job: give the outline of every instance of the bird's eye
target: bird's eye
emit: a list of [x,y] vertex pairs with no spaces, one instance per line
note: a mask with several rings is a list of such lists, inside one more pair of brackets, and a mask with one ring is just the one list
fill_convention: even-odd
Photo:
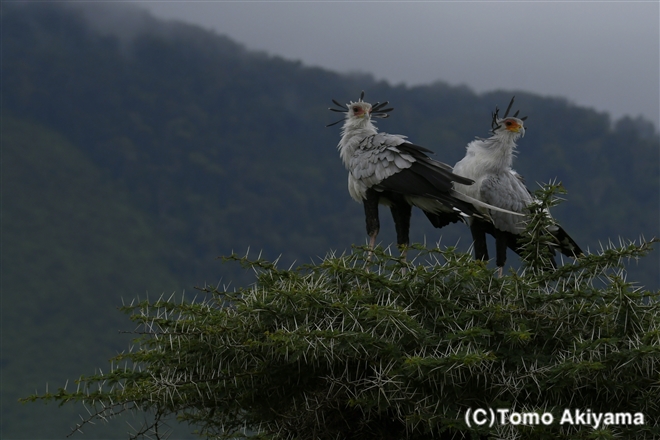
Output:
[[355,112],[356,113],[360,111],[360,107],[356,106],[355,105],[352,109],[354,113]]
[[511,126],[513,124],[512,121],[506,121],[505,124],[507,127]]

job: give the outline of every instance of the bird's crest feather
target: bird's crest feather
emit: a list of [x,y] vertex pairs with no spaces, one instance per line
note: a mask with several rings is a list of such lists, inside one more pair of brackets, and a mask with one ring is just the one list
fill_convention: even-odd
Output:
[[[392,111],[394,107],[387,108],[383,108],[390,103],[386,101],[384,102],[377,102],[371,106],[371,117],[385,118],[390,117],[388,113]],[[348,109],[353,102],[352,101],[348,104],[344,105],[340,104],[336,99],[332,99],[333,104],[334,104],[339,108],[334,108],[330,107],[328,108],[330,111],[348,114]],[[344,118],[338,120],[332,123],[326,125],[326,127],[333,126],[341,122],[346,119],[345,115]],[[359,100],[356,102],[364,102],[364,96],[366,92],[362,91]]]
[[[499,118],[499,109],[496,105],[495,110],[492,114],[492,120],[491,127],[493,133],[502,126],[499,121],[506,119],[511,109],[515,99],[515,96],[513,96],[502,118]],[[512,116],[518,118],[519,110]],[[525,117],[519,118],[523,121],[527,120],[527,116],[523,116]]]

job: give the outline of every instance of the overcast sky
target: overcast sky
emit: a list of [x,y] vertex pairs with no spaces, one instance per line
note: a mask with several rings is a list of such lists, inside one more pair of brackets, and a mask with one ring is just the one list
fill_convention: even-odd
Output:
[[180,0],[176,1],[142,1],[137,3],[158,18],[174,19],[199,25],[230,37],[250,49],[263,51],[312,66],[319,66],[339,72],[368,72],[393,84],[421,85],[440,80],[453,85],[465,84],[477,92],[499,89],[528,91],[547,96],[562,96],[577,104],[609,112],[616,120],[624,115],[642,115],[660,126],[660,5],[658,1],[579,2],[515,1],[389,1],[206,1]]

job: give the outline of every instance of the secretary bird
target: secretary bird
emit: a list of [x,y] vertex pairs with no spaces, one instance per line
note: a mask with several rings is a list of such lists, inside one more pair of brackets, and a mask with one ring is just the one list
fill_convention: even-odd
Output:
[[[497,107],[492,116],[491,128],[492,136],[486,139],[478,138],[468,144],[465,157],[454,165],[454,173],[473,180],[475,184],[465,185],[461,182],[456,182],[455,187],[457,191],[486,203],[511,211],[524,214],[528,213],[527,207],[537,201],[525,186],[523,178],[511,168],[516,149],[516,141],[525,134],[524,122],[528,117],[518,118],[518,111],[512,117],[508,116],[514,101],[513,97],[503,117],[499,119],[499,111]],[[485,234],[494,235],[496,243],[496,263],[501,277],[506,259],[507,247],[520,255],[521,251],[520,238],[525,229],[526,217],[517,217],[505,212],[491,210],[489,219],[476,216],[468,219],[474,243],[475,259],[489,260]],[[577,257],[584,253],[576,243],[555,220],[549,230],[553,240],[549,245],[554,254],[555,248],[566,256]],[[557,266],[553,258],[552,265]]]
[[370,250],[373,250],[380,227],[378,208],[379,203],[389,207],[395,224],[398,246],[404,258],[409,241],[410,220],[413,205],[420,208],[434,227],[439,228],[474,216],[488,220],[490,211],[502,211],[514,216],[519,214],[480,202],[472,197],[453,190],[453,184],[473,185],[473,180],[452,173],[451,166],[432,159],[427,154],[433,151],[409,142],[405,136],[378,132],[371,118],[387,118],[392,108],[385,108],[389,102],[371,104],[363,101],[364,95],[363,91],[359,100],[343,106],[333,99],[333,103],[338,107],[328,110],[345,113],[344,118],[326,126],[331,126],[344,121],[338,148],[341,159],[348,171],[348,190],[354,200],[363,203]]

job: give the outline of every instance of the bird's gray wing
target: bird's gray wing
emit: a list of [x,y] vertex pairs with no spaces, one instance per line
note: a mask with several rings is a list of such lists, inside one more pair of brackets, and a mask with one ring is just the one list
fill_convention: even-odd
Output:
[[[480,187],[479,196],[480,200],[491,205],[511,211],[519,213],[523,213],[528,205],[533,202],[533,197],[520,179],[514,173],[504,172],[506,173],[493,174],[485,177],[482,181]],[[493,222],[494,227],[500,230],[517,234],[521,233],[525,229],[524,218],[501,212],[491,210],[490,214]]]
[[398,173],[405,169],[409,168],[416,161],[414,157],[408,154],[403,153],[396,146],[407,142],[404,137],[379,133],[374,135],[367,137],[361,141],[349,162],[349,169],[354,179],[358,180],[369,188],[373,187],[394,174]]
[[453,174],[449,165],[431,159],[426,153],[432,153],[428,149],[408,142],[403,136],[379,133],[363,139],[350,161],[350,169],[354,178],[364,183],[368,187],[383,190],[388,190],[408,195],[429,196],[437,196],[439,192],[446,193],[452,189],[452,182],[457,181],[466,185],[473,184],[472,180]]
[[[526,184],[524,176],[520,175],[519,173],[512,169],[509,170],[509,171],[524,187]],[[529,190],[528,191],[529,193]]]
[[411,143],[406,143],[398,146],[401,151],[414,157],[419,164],[424,166],[431,173],[442,180],[442,182],[437,182],[438,184],[443,186],[443,188],[449,189],[448,182],[454,182],[469,186],[475,182],[473,180],[456,174],[450,165],[440,162],[429,157],[426,153],[432,153],[432,151]]
[[[402,136],[379,133],[363,139],[351,160],[350,165],[352,177],[363,184],[378,191],[386,191],[403,195],[412,203],[428,212],[449,217],[440,219],[430,219],[435,226],[460,220],[459,212],[469,215],[481,215],[476,207],[456,195],[453,189],[453,181],[468,185],[474,182],[470,179],[453,174],[450,166],[432,159],[426,154],[432,152],[423,147],[410,143]],[[431,199],[433,203],[422,203],[421,199]]]

